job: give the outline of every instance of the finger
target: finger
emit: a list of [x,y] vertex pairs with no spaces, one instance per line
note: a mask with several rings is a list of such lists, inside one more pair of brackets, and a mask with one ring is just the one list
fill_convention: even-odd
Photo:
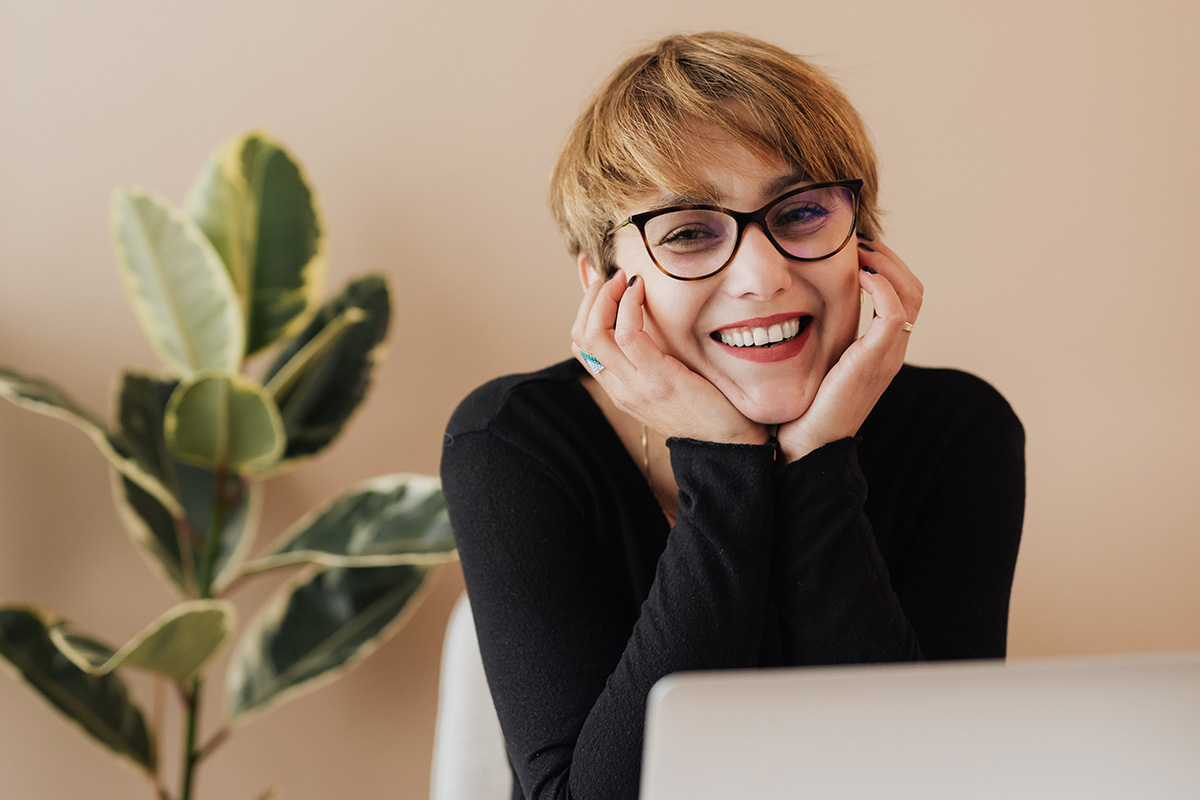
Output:
[[892,282],[882,274],[873,274],[863,271],[859,271],[860,284],[870,297],[875,310],[876,319],[882,319],[885,325],[899,327],[907,320],[906,311],[898,292]]
[[603,284],[594,301],[585,322],[584,331],[585,338],[597,339],[610,339],[611,332],[616,322],[619,301],[625,289],[625,273],[619,269],[610,279]]
[[860,284],[871,297],[876,313],[863,336],[855,343],[866,353],[873,353],[874,357],[893,364],[897,369],[902,362],[911,337],[905,326],[908,322],[906,309],[892,284],[883,275],[860,272]]
[[[644,355],[645,346],[654,344],[644,329],[645,319],[644,313],[645,293],[644,281],[635,275],[628,283],[626,289],[619,302],[616,324],[614,330],[614,339],[617,345],[631,357],[640,354]],[[654,353],[659,353],[657,346],[652,346]]]
[[645,320],[644,310],[645,296],[644,281],[636,274],[625,284],[617,301],[616,318],[611,332],[613,342],[623,357],[617,359],[623,364],[627,361],[640,378],[652,378],[660,373],[667,359],[644,328]]
[[[623,271],[618,270],[598,291],[586,315],[581,334],[575,337],[575,343],[581,351],[587,351],[587,356],[577,353],[582,363],[596,376],[603,370],[610,378],[614,373],[626,377],[632,370],[624,354],[614,341],[613,330],[617,322],[620,301],[626,289]],[[603,369],[597,369],[597,364],[603,364]]]
[[622,337],[641,331],[643,323],[643,317],[641,304],[644,297],[644,287],[635,274],[626,284],[619,299],[613,330],[619,344]]
[[571,329],[572,342],[578,342],[582,339],[588,316],[597,297],[605,282],[597,279],[591,283],[585,291]]
[[645,282],[637,275],[630,282],[620,301],[616,327],[614,331],[614,340],[641,380],[656,391],[664,390],[686,370],[679,362],[664,353],[645,329]]
[[894,288],[905,308],[908,322],[915,322],[922,305],[924,289],[920,281],[902,259],[883,243],[875,241],[859,242],[858,251],[860,264],[887,278]]

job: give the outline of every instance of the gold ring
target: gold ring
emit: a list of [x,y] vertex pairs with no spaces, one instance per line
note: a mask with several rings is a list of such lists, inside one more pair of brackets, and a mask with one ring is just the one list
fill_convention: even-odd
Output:
[[912,332],[914,328],[913,323],[907,321],[902,324],[901,330],[905,332]]

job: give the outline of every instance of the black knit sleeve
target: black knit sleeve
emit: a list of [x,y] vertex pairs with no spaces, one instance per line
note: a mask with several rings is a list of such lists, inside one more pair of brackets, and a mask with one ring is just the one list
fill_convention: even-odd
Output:
[[867,485],[857,464],[855,439],[845,439],[827,445],[784,468],[778,478],[777,550],[772,588],[779,611],[784,661],[790,665],[840,664],[919,660],[922,650],[890,581],[888,567],[880,552],[864,509]]
[[[785,467],[777,477],[776,547],[772,591],[780,613],[784,660],[791,664],[833,664],[929,659],[998,658],[1005,656],[1009,602],[1024,509],[1024,432],[1010,407],[990,386],[964,373],[908,369],[863,433],[865,441],[848,439],[832,443]],[[870,450],[871,493],[880,493],[868,504],[868,482],[859,463],[859,447]]]
[[619,610],[628,605],[596,543],[607,531],[597,529],[579,478],[565,473],[556,461],[495,430],[486,428],[447,436],[442,463],[443,483],[477,627],[484,664],[514,770],[527,798],[635,798],[638,791],[645,703],[650,687],[662,676],[678,670],[745,667],[756,663],[769,574],[772,448],[671,440],[672,462],[680,488],[680,510],[659,562],[648,596],[631,623]]

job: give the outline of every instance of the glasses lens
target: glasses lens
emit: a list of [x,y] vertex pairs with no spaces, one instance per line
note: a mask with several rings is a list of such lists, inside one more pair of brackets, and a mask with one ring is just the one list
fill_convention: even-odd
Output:
[[787,196],[767,212],[766,219],[772,236],[779,246],[792,255],[806,259],[819,259],[829,256],[842,246],[852,230],[855,214],[854,196],[851,189],[844,187],[824,187]]
[[670,274],[682,278],[703,277],[720,269],[729,258],[736,243],[736,221],[724,213],[703,209],[673,211],[654,217],[645,223],[644,233],[651,255],[659,266]]

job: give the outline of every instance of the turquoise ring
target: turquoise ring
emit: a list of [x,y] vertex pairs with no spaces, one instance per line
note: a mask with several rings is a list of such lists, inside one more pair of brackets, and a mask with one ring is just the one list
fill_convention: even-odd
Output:
[[597,375],[605,369],[605,365],[589,351],[581,348],[580,352],[580,356],[586,367],[592,375]]

